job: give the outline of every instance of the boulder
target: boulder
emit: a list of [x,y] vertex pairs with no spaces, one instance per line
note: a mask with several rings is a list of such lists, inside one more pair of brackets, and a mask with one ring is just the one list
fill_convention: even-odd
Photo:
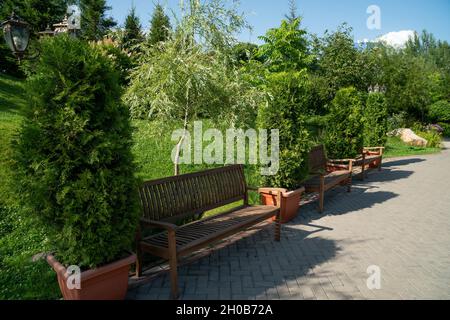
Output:
[[425,139],[421,137],[416,134],[410,129],[402,128],[404,129],[397,129],[390,133],[388,134],[391,136],[395,136],[400,137],[401,140],[408,144],[412,146],[421,147],[426,147],[428,143],[429,142]]

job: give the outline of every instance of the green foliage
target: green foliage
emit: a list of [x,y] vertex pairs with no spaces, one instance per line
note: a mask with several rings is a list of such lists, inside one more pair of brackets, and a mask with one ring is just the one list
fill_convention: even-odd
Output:
[[129,78],[131,70],[134,66],[134,62],[132,58],[128,53],[121,48],[117,42],[105,40],[97,43],[98,47],[102,52],[106,56],[110,59],[113,64],[115,70],[119,72],[120,76],[120,84],[125,87],[129,82]]
[[439,125],[443,128],[444,132],[443,130],[443,136],[449,138],[450,136],[450,124],[448,123],[438,123],[438,125]]
[[135,46],[142,42],[145,39],[142,33],[142,29],[141,24],[139,18],[136,14],[136,8],[132,7],[131,11],[126,17],[124,34],[122,40],[122,46],[126,51],[132,52],[135,50]]
[[431,121],[438,122],[450,123],[450,102],[449,102],[445,100],[442,100],[435,103],[429,107],[429,117]]
[[265,42],[259,48],[258,57],[264,61],[269,72],[276,72],[292,70],[300,70],[307,67],[312,61],[307,49],[308,44],[306,36],[307,34],[306,30],[300,28],[301,21],[300,17],[290,22],[283,20],[280,27],[271,29],[265,35],[259,38]]
[[240,70],[231,68],[217,55],[209,55],[204,53],[201,47],[195,44],[183,48],[184,41],[182,37],[175,37],[163,43],[157,49],[151,47],[144,51],[140,66],[131,73],[131,82],[124,96],[125,101],[129,107],[133,118],[187,119],[188,122],[200,117],[204,118],[219,119],[223,122],[238,124],[255,118],[256,108],[262,96],[249,84],[244,79]]
[[265,90],[268,94],[268,99],[267,104],[259,108],[257,125],[260,128],[268,130],[279,130],[280,138],[279,144],[280,152],[279,165],[280,163],[278,174],[269,176],[263,176],[261,182],[262,186],[281,187],[291,189],[298,187],[300,182],[305,178],[308,172],[307,161],[307,157],[309,150],[309,135],[306,128],[304,112],[306,100],[303,98],[307,93],[308,86],[307,82],[306,71],[301,72],[279,72],[271,74],[267,77]]
[[442,144],[442,138],[440,134],[434,130],[429,130],[431,131],[420,131],[416,132],[417,135],[427,140],[427,148],[440,148]]
[[[167,41],[161,42],[156,46],[142,45],[142,53],[139,67],[132,72],[130,85],[125,94],[124,99],[131,111],[133,118],[185,119],[187,124],[198,117],[217,119],[232,125],[240,123],[246,120],[254,120],[257,106],[262,96],[244,78],[241,70],[228,63],[232,59],[230,55],[232,47],[224,39],[230,39],[231,34],[221,34],[227,31],[220,24],[213,28],[216,34],[211,34],[212,30],[205,30],[213,21],[220,20],[221,16],[209,16],[214,8],[222,13],[221,9],[209,5],[197,7],[193,5],[189,14],[185,15]],[[202,43],[192,40],[193,34],[203,37]],[[225,21],[233,21],[234,17],[231,13]],[[205,47],[211,49],[205,53]]]
[[118,81],[118,74],[109,60],[96,48],[69,36],[61,36],[43,41],[43,49],[37,65],[36,72],[27,83],[30,105],[15,148],[15,156],[17,163],[18,191],[21,195],[23,208],[30,214],[36,215],[45,226],[52,248],[56,250],[58,259],[65,264],[75,264],[81,267],[94,267],[118,259],[132,244],[138,217],[135,196],[134,166],[130,148],[132,141],[128,110],[119,103],[121,90]]
[[3,21],[10,17],[13,10],[30,25],[31,30],[36,33],[36,32],[43,31],[49,25],[62,21],[67,9],[68,0],[48,0],[44,1],[40,0],[2,0],[0,7],[0,21]]
[[324,38],[315,38],[312,43],[313,51],[316,60],[312,67],[312,72],[316,77],[314,84],[315,90],[314,109],[319,109],[330,103],[339,89],[353,86],[359,91],[366,92],[368,87],[373,84],[373,74],[377,72],[374,68],[375,60],[369,52],[359,50],[355,47],[351,28],[344,24],[332,33],[326,32]]
[[171,31],[171,26],[169,17],[165,14],[164,9],[160,4],[156,4],[154,9],[150,23],[150,32],[148,38],[149,44],[154,45],[158,44],[159,42],[163,42],[167,40]]
[[407,127],[407,116],[406,112],[399,112],[401,113],[393,114],[387,118],[387,128],[388,132],[401,128],[403,128]]
[[113,18],[106,16],[106,12],[112,8],[106,5],[106,0],[80,0],[80,5],[82,13],[81,27],[82,29],[82,37],[87,40],[93,41],[96,40],[100,40],[107,34],[108,30],[117,25]]
[[237,44],[233,47],[232,52],[235,61],[239,64],[247,63],[254,59],[256,59],[256,56],[258,52],[258,47],[256,44],[250,43],[242,43],[242,42]]
[[280,27],[268,30],[265,36],[259,37],[265,42],[259,48],[257,56],[261,59],[263,68],[259,77],[263,79],[259,85],[262,91],[266,93],[267,99],[266,104],[260,107],[258,112],[257,127],[268,130],[279,130],[280,137],[279,146],[280,151],[279,160],[279,169],[276,175],[262,176],[261,184],[265,186],[280,187],[291,189],[298,187],[300,182],[305,178],[308,172],[307,157],[309,150],[309,135],[306,124],[305,110],[307,110],[307,98],[309,94],[310,83],[306,68],[311,60],[307,47],[306,31],[300,28],[301,19],[295,19],[290,22],[283,19]]
[[388,125],[387,120],[387,106],[384,94],[380,93],[370,93],[367,98],[366,105],[364,111],[365,122],[364,127],[364,142],[365,146],[371,147],[378,146],[384,146],[387,140]]
[[354,158],[361,153],[364,146],[364,136],[363,138],[364,123],[363,110],[360,96],[355,88],[350,87],[338,90],[335,98],[332,102],[330,110],[329,120],[327,124],[325,142],[326,147],[329,158],[340,159]]

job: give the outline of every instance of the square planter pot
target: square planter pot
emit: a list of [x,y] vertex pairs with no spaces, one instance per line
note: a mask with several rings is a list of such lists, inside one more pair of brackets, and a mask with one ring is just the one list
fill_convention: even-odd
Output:
[[135,263],[137,257],[133,254],[123,259],[98,268],[85,271],[81,273],[81,289],[69,289],[67,285],[69,276],[66,268],[51,255],[47,256],[47,261],[57,274],[58,281],[61,292],[65,300],[124,300],[126,296],[128,288],[128,281],[130,265]]
[[[303,187],[294,191],[289,191],[285,189],[279,188],[263,188],[259,189],[262,205],[270,205],[280,207],[281,215],[281,223],[285,224],[295,218],[298,214],[299,209],[300,205],[301,196],[305,190]],[[279,205],[277,202],[277,198],[278,192],[281,192],[281,202]],[[274,222],[275,218],[272,219]]]

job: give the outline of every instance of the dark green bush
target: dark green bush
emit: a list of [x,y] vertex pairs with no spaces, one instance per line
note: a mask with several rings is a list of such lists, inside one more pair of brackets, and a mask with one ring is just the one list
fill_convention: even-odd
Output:
[[261,182],[263,186],[276,187],[281,187],[291,189],[296,188],[299,184],[306,176],[308,171],[307,164],[307,154],[309,150],[309,135],[305,125],[305,118],[304,114],[306,99],[301,97],[306,97],[307,79],[303,72],[280,72],[271,74],[267,80],[267,90],[270,94],[270,98],[268,102],[265,106],[260,108],[258,115],[258,127],[266,130],[279,129],[280,139],[280,148],[279,169],[277,175],[263,176]]
[[444,137],[450,137],[450,124],[448,123],[438,123],[438,125],[442,127],[444,129],[443,133],[442,133]]
[[65,264],[75,264],[81,267],[93,267],[113,261],[121,256],[131,246],[138,218],[137,203],[135,199],[136,182],[134,178],[135,168],[131,152],[132,136],[128,110],[120,104],[120,93],[119,76],[112,64],[97,48],[68,36],[61,36],[45,40],[42,45],[42,53],[37,64],[35,74],[29,78],[27,85],[30,105],[15,148],[19,186],[23,206],[31,213],[36,215],[45,227],[58,259]]
[[388,128],[387,117],[388,116],[386,100],[384,94],[380,93],[370,93],[367,98],[366,105],[364,111],[365,124],[364,127],[364,142],[365,146],[371,147],[378,146],[382,146],[386,145]]
[[435,103],[429,107],[429,117],[431,121],[438,122],[450,123],[450,102],[449,102],[445,100],[442,100]]
[[363,135],[364,125],[364,121],[362,104],[358,92],[354,87],[339,89],[331,105],[329,119],[326,129],[325,137],[325,141],[328,157],[333,158],[353,158],[360,154],[364,145],[364,139]]

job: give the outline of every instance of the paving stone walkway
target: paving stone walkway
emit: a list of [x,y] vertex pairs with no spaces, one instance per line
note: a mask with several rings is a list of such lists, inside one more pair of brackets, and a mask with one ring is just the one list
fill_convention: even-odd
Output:
[[[371,172],[365,183],[355,179],[353,191],[349,195],[343,187],[327,193],[324,214],[317,214],[315,202],[301,207],[299,217],[282,228],[282,242],[273,242],[273,226],[265,224],[261,225],[249,232],[239,234],[208,254],[179,268],[179,280],[182,294],[181,299],[391,299],[450,299],[450,150],[448,149],[437,155],[419,156],[386,161],[381,172]],[[148,283],[129,290],[128,299],[168,299],[170,283],[167,274],[161,274]],[[368,266],[378,266],[381,272],[381,288],[373,290],[367,289]],[[446,147],[450,149],[450,142],[445,142]]]

